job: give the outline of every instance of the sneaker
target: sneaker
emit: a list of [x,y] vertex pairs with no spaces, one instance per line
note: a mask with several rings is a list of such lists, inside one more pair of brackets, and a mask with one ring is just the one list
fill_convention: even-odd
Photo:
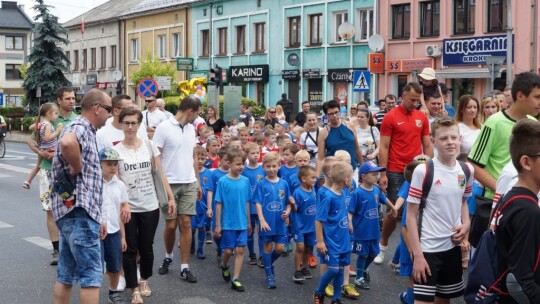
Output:
[[126,286],[126,281],[124,276],[120,276],[118,285],[116,290],[119,291],[124,291]]
[[239,280],[236,279],[231,282],[231,289],[232,289],[239,292],[244,292],[245,290],[245,288],[244,288]]
[[108,295],[108,303],[111,304],[124,304],[125,302],[122,298],[121,293],[119,292],[115,292]]
[[259,257],[258,261],[258,265],[260,268],[264,268],[264,264],[262,260],[262,257]]
[[367,290],[370,289],[368,282],[363,278],[357,278],[355,281],[355,286],[361,289]]
[[221,270],[223,279],[227,282],[229,282],[231,280],[231,276],[230,271],[228,265],[227,267],[223,266],[222,265]]
[[314,294],[313,297],[314,303],[317,304],[324,304],[324,299],[325,295],[323,294]]
[[164,258],[164,259],[160,267],[159,268],[158,273],[161,275],[167,274],[169,272],[169,268],[173,260],[170,258]]
[[347,284],[342,287],[342,292],[344,296],[350,299],[357,299],[360,295],[358,291],[356,290],[352,284]]
[[355,268],[352,267],[354,266],[349,266],[349,276],[351,276],[355,277],[357,275],[357,271],[356,273]]
[[363,276],[364,276],[364,280],[367,282],[370,282],[370,274],[369,270],[365,270],[367,271],[364,271]]
[[181,273],[181,278],[185,279],[187,282],[191,283],[195,283],[197,282],[197,278],[190,272],[189,268],[185,268]]
[[391,260],[389,263],[388,261],[388,265],[396,275],[399,275],[400,271],[400,265],[392,262]]
[[302,271],[295,271],[293,277],[293,281],[296,282],[300,282],[305,281],[305,277],[302,275]]
[[334,295],[334,290],[333,285],[329,284],[325,289],[325,295],[330,298],[332,298]]
[[274,277],[270,276],[268,276],[265,280],[265,285],[267,289],[275,289],[276,287],[276,285]]
[[378,255],[377,255],[373,261],[373,263],[377,265],[381,265],[384,261],[385,255],[385,251],[382,251],[382,249]]
[[59,254],[57,250],[54,250],[52,254],[52,259],[50,263],[50,265],[58,265],[58,260]]
[[257,258],[256,254],[251,254],[250,253],[249,258],[248,264],[251,265],[256,265],[258,264],[257,259]]
[[316,268],[317,264],[317,262],[315,256],[312,254],[310,254],[309,259],[309,267],[312,268]]
[[197,253],[197,258],[200,259],[205,259],[206,257],[202,250],[198,250]]
[[309,270],[306,268],[302,268],[301,271],[302,274],[305,279],[312,279],[313,277]]
[[205,235],[205,243],[208,244],[212,244],[212,236],[211,232],[207,231]]
[[399,298],[402,304],[410,304],[407,301],[406,296],[406,292],[401,293],[399,294]]

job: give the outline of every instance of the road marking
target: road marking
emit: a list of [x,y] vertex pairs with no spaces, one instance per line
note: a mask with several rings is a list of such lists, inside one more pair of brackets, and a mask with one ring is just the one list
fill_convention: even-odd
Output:
[[4,169],[6,170],[13,171],[21,173],[29,174],[31,171],[31,169],[28,169],[15,166],[4,164],[0,164],[0,169]]
[[25,159],[25,156],[16,156],[6,155],[2,160],[10,161],[13,160],[21,160]]
[[0,173],[0,178],[4,178],[13,177],[11,175],[1,174]]
[[4,222],[0,221],[0,228],[7,228],[14,227],[14,226]]
[[29,242],[39,246],[48,250],[52,250],[53,248],[50,240],[40,237],[28,237],[22,239],[25,240]]
[[13,150],[9,150],[11,151],[8,151],[10,155],[12,153],[21,154],[33,156],[36,156],[36,153],[30,152],[25,152]]

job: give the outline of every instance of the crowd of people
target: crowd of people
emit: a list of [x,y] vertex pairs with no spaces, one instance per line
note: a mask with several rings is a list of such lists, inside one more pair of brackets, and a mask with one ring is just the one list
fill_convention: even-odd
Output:
[[[350,112],[343,113],[341,103],[331,100],[323,104],[323,124],[305,101],[294,119],[286,94],[278,104],[267,108],[264,118],[256,121],[243,104],[237,122],[229,126],[211,105],[206,111],[206,119],[200,116],[204,107],[195,96],[181,99],[176,113],[164,113],[162,101],[150,96],[145,99],[146,110],[141,111],[128,95],[118,95],[111,99],[103,90],[91,89],[81,101],[82,115],[73,114],[74,92],[66,88],[59,89],[57,103],[43,104],[29,147],[40,156],[38,164],[22,186],[29,189],[33,176],[40,175],[40,199],[48,218],[47,225],[54,250],[52,264],[58,264],[55,303],[68,303],[73,284],[80,283],[80,302],[97,303],[103,274],[102,260],[106,261],[106,273],[110,276],[109,303],[122,303],[120,292],[129,287],[133,304],[153,295],[149,281],[153,274],[154,256],[153,242],[160,217],[166,221],[163,236],[166,252],[157,273],[168,274],[175,263],[173,252],[176,243],[180,249],[179,265],[180,277],[191,284],[198,281],[188,263],[193,254],[199,259],[207,258],[204,244],[213,242],[222,277],[236,291],[245,291],[240,275],[244,263],[265,268],[260,284],[269,289],[276,289],[276,275],[289,276],[296,283],[314,278],[309,269],[319,265],[320,277],[312,301],[323,304],[326,296],[334,303],[341,303],[341,296],[358,299],[358,289],[370,289],[370,265],[384,263],[390,237],[401,217],[401,238],[389,263],[390,269],[410,279],[405,291],[395,297],[402,303],[445,303],[464,294],[463,272],[490,220],[480,216],[480,206],[491,210],[515,195],[530,195],[536,203],[540,182],[535,165],[540,152],[538,116],[540,109],[540,76],[533,73],[518,74],[510,89],[487,94],[480,102],[472,95],[460,96],[456,111],[449,104],[449,89],[436,81],[435,72],[428,68],[419,74],[419,82],[408,82],[399,98],[391,94],[378,101],[379,111],[374,114],[366,101],[350,105]],[[511,294],[500,298],[501,303],[518,303],[525,296],[532,304],[540,300],[540,275],[533,266],[540,244],[537,227],[539,210],[531,205],[493,212],[500,221],[500,261],[522,288],[509,290],[503,283],[497,288]],[[283,255],[291,252],[291,243],[296,245],[290,274],[276,273],[273,264]]]

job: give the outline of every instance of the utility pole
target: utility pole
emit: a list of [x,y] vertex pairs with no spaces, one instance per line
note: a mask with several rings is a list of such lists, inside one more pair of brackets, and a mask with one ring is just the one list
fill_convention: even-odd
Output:
[[507,67],[506,74],[506,85],[508,86],[512,85],[512,76],[513,64],[512,60],[513,52],[513,46],[512,33],[513,29],[512,24],[512,0],[507,0],[507,46],[506,63]]

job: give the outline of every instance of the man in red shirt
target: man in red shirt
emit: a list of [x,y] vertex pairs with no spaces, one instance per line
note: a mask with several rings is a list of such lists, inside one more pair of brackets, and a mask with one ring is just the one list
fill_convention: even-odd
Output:
[[[427,117],[422,111],[416,109],[420,103],[423,91],[421,86],[415,82],[410,82],[403,89],[401,105],[386,114],[382,122],[380,133],[381,133],[379,158],[379,166],[387,168],[386,172],[381,172],[379,184],[383,190],[386,189],[388,199],[394,203],[397,199],[397,194],[405,179],[403,173],[405,166],[412,161],[415,156],[423,154],[433,157],[433,148],[430,139],[430,129]],[[388,240],[396,226],[397,218],[393,217],[390,213],[386,213],[384,217],[382,233],[380,244],[380,253],[374,260],[374,264],[382,264],[388,243]]]

